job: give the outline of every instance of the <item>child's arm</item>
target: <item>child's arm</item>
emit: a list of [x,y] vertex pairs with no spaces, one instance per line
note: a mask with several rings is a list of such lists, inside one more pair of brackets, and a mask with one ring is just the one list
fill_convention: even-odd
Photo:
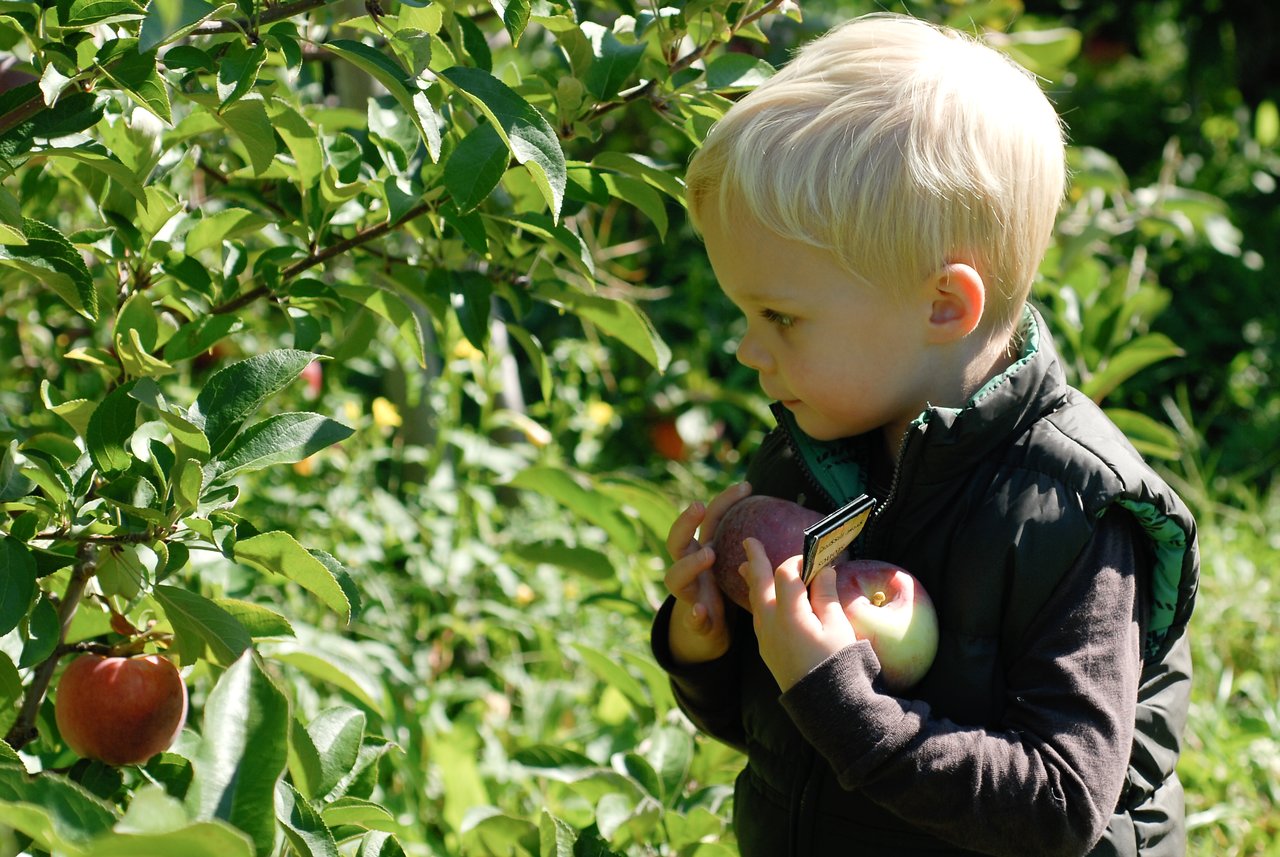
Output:
[[[1141,658],[1137,604],[1138,542],[1126,515],[1114,513],[1103,518],[1091,542],[1048,603],[1006,673],[1007,706],[1001,722],[989,728],[963,726],[933,715],[928,704],[889,696],[877,679],[879,666],[868,642],[845,646],[789,685],[781,701],[800,731],[827,761],[845,788],[861,789],[896,815],[937,836],[975,850],[993,854],[1079,854],[1088,851],[1107,824],[1125,780],[1132,743]],[[806,615],[812,597],[795,591],[782,570],[775,577],[750,568],[753,606],[773,598],[788,605],[774,612],[779,631],[755,619],[763,659],[771,666],[789,657],[766,649],[805,648],[835,632],[813,630],[815,611],[823,609],[821,596]],[[797,616],[792,633],[781,628],[786,616]]]

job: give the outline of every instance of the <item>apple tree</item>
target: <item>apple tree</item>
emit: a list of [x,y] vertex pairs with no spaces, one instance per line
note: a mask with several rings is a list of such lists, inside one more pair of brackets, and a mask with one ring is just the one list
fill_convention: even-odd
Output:
[[[632,293],[602,287],[601,259],[636,234],[664,236],[682,195],[679,164],[734,93],[770,72],[767,62],[723,47],[736,36],[764,41],[761,23],[795,8],[777,0],[634,8],[548,2],[207,2],[203,0],[11,0],[0,6],[0,348],[6,370],[0,394],[0,845],[6,853],[215,855],[432,853],[456,843],[457,831],[441,831],[435,845],[411,847],[380,797],[378,763],[393,748],[360,696],[304,717],[290,674],[349,688],[359,679],[299,647],[274,656],[263,643],[288,639],[305,627],[341,636],[362,610],[362,576],[331,552],[272,522],[255,495],[277,472],[305,474],[322,455],[359,442],[349,418],[309,407],[341,367],[383,349],[423,376],[446,376],[457,353],[517,363],[544,401],[556,397],[552,347],[570,320],[661,370],[670,354]],[[160,654],[180,664],[191,691],[191,715],[177,744],[141,765],[117,768],[72,754],[52,715],[59,677],[75,656]],[[544,814],[531,828],[544,853],[559,853],[577,834],[564,820]],[[554,492],[554,473],[532,473],[523,487]],[[261,584],[240,590],[281,596],[237,597],[227,575]],[[459,414],[438,413],[427,423],[445,433]],[[515,407],[515,427],[537,433]]]

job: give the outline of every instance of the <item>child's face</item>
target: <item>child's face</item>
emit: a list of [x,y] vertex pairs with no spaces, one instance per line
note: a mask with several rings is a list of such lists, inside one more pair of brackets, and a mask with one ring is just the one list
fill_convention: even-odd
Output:
[[863,284],[844,271],[830,254],[802,242],[785,239],[750,220],[721,223],[717,213],[708,211],[703,226],[707,251],[722,291],[747,317],[747,330],[736,351],[739,361],[757,371],[763,392],[790,410],[803,430],[815,439],[830,440],[883,428],[892,448],[929,399],[930,375],[926,334],[928,303]]

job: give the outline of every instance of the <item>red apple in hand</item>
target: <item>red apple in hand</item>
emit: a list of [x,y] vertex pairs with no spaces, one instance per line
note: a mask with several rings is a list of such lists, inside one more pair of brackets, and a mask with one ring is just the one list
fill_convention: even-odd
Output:
[[938,628],[935,608],[923,586],[901,567],[873,559],[838,562],[835,567],[840,601],[858,637],[869,641],[879,660],[886,688],[895,692],[906,690],[922,679],[934,660],[938,643]]
[[[886,687],[896,693],[914,685],[928,670],[936,652],[938,637],[936,611],[923,586],[905,570],[881,561],[861,560],[836,563],[839,598],[859,639],[867,639],[879,658]],[[823,518],[820,514],[790,501],[756,494],[734,504],[719,521],[712,543],[716,553],[712,574],[727,599],[750,611],[747,585],[737,570],[746,557],[742,542],[750,536],[760,540],[774,569],[787,559],[803,552],[803,530]]]
[[822,515],[793,502],[763,495],[753,495],[738,501],[725,512],[717,526],[711,545],[715,551],[713,576],[725,596],[746,610],[750,610],[747,585],[739,573],[739,566],[747,560],[743,541],[752,536],[761,542],[771,566],[775,568],[791,557],[802,554],[805,528],[820,520]]
[[177,737],[185,721],[188,700],[185,685],[177,669],[168,659],[155,655],[140,657],[110,657],[86,653],[78,657],[67,667],[58,683],[55,701],[55,718],[63,739],[77,755],[102,761],[111,765],[141,764],[168,748]]

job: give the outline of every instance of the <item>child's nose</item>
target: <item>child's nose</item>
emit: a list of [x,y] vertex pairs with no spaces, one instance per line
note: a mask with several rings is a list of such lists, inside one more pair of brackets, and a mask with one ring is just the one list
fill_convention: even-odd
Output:
[[740,363],[758,372],[766,372],[770,367],[772,362],[768,350],[762,346],[749,330],[739,342],[736,351],[736,357]]

